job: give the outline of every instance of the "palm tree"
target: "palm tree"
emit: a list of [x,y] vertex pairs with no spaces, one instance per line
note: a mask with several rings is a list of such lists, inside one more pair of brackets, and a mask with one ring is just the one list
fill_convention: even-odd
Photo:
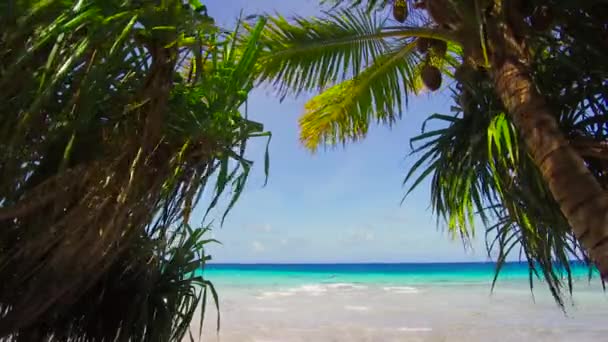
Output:
[[209,257],[203,252],[206,244],[214,241],[207,237],[208,227],[194,229],[189,226],[192,209],[198,204],[205,187],[213,187],[209,210],[216,206],[220,195],[231,189],[232,195],[226,213],[231,209],[243,189],[252,163],[243,157],[248,139],[268,135],[261,124],[248,120],[240,111],[253,84],[252,69],[260,52],[256,39],[264,24],[262,20],[242,48],[237,48],[238,35],[220,31],[199,1],[84,0],[80,1],[51,0],[47,1],[5,1],[0,4],[0,87],[0,112],[0,288],[0,340],[33,341],[51,339],[71,341],[181,341],[198,306],[205,304],[209,292],[218,300],[212,285],[199,274]]
[[[590,19],[600,2],[592,1],[584,5],[563,1],[481,1],[426,0],[419,2],[396,0],[391,2],[399,24],[354,7],[332,11],[321,18],[294,18],[292,22],[281,16],[273,18],[264,33],[265,52],[259,66],[260,79],[274,83],[281,94],[321,90],[320,94],[308,102],[300,122],[302,142],[313,151],[323,144],[347,143],[364,137],[371,121],[391,124],[400,118],[409,95],[418,93],[422,82],[432,91],[441,84],[441,73],[453,76],[463,85],[471,84],[481,74],[500,108],[486,120],[479,138],[486,138],[491,123],[496,134],[492,136],[502,160],[514,159],[519,152],[525,165],[511,164],[523,176],[537,172],[544,185],[519,185],[526,191],[536,193],[531,199],[550,198],[560,210],[565,222],[531,221],[527,228],[546,229],[545,237],[559,237],[561,246],[581,245],[605,279],[608,274],[608,227],[608,195],[599,178],[603,172],[592,173],[591,165],[558,126],[559,113],[569,108],[556,108],[550,101],[559,98],[540,91],[534,70],[546,68],[541,56],[552,55],[563,59],[571,56],[567,46],[596,52],[603,42],[600,38],[590,41],[587,36],[606,37],[604,21]],[[490,199],[469,197],[468,193],[444,187],[444,194],[452,204],[463,199],[467,205],[452,208],[436,207],[439,212],[453,213],[451,227],[466,234],[467,226],[463,208],[477,200],[480,205],[496,203]],[[522,223],[521,210],[529,216],[534,210],[523,207],[500,205],[504,212],[498,216]],[[505,136],[510,142],[514,134],[522,142],[523,150],[512,148],[500,150],[499,144]],[[338,1],[334,4],[366,4],[369,10],[386,4],[390,1]],[[513,177],[512,171],[501,174],[495,167],[487,170],[489,179]],[[558,232],[564,225],[575,235],[575,241],[566,243]],[[549,247],[541,265],[545,271],[554,255]],[[494,188],[501,195],[514,197],[515,188]],[[445,145],[444,153],[457,157],[455,146]],[[481,170],[471,168],[467,179],[473,180]],[[600,68],[592,78],[605,77],[605,68]],[[485,156],[484,167],[496,166]],[[501,113],[507,114],[498,122],[497,115]],[[569,256],[564,252],[558,257],[563,260]],[[442,170],[447,170],[453,165],[443,164]],[[425,170],[424,176],[439,168]],[[533,267],[534,256],[527,255]],[[589,69],[602,64],[597,60]],[[552,40],[562,44],[547,45]],[[476,110],[467,112],[482,115]]]

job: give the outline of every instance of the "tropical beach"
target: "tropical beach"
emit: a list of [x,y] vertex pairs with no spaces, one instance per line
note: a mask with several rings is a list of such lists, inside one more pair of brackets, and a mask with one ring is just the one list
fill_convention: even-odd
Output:
[[565,312],[559,310],[550,295],[537,289],[532,297],[528,282],[527,266],[519,264],[509,265],[495,292],[490,293],[490,280],[492,276],[492,265],[485,263],[461,264],[283,265],[219,265],[210,267],[207,276],[215,281],[220,290],[221,328],[217,335],[215,329],[215,310],[208,310],[203,337],[205,341],[462,341],[601,341],[608,331],[602,323],[608,301],[602,294],[601,284],[587,282],[584,268],[577,272],[577,292],[566,305]]
[[358,341],[604,341],[608,335],[605,320],[608,298],[603,287],[608,278],[608,4],[607,0],[243,0],[0,0],[0,342]]

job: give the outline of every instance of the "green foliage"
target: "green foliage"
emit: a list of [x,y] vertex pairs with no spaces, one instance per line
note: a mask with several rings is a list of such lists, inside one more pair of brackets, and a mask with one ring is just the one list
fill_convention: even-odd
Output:
[[[296,18],[291,22],[282,17],[270,19],[272,23],[263,35],[265,44],[259,71],[261,81],[271,81],[281,94],[320,91],[307,105],[300,123],[302,140],[309,149],[314,150],[323,144],[333,145],[363,138],[373,121],[390,125],[399,118],[409,96],[420,91],[420,68],[427,63],[439,67],[443,74],[459,82],[452,94],[456,105],[449,115],[435,114],[430,116],[420,135],[412,139],[418,159],[406,177],[409,192],[428,177],[432,177],[431,200],[438,217],[445,220],[449,231],[466,241],[475,233],[474,218],[478,214],[484,223],[489,250],[498,253],[497,275],[509,254],[517,250],[530,264],[532,286],[533,275],[541,275],[559,304],[563,305],[563,288],[567,285],[571,291],[570,260],[574,257],[588,261],[526,148],[498,97],[491,77],[493,62],[498,64],[515,49],[522,49],[517,57],[525,59],[538,89],[547,101],[547,105],[556,116],[563,133],[584,159],[590,170],[604,187],[608,189],[607,134],[606,51],[606,24],[596,9],[606,5],[602,0],[579,3],[559,0],[522,2],[512,1],[433,1],[434,6],[426,11],[414,10],[413,1],[408,2],[410,14],[404,25],[392,26],[388,11],[373,11],[385,8],[389,1],[327,0],[336,8],[319,18]],[[548,5],[553,11],[546,31],[540,32],[532,28],[530,14],[525,14],[526,7],[542,5]],[[447,41],[447,55],[443,58],[435,52],[426,55],[411,46],[420,38]],[[507,25],[514,33],[513,41],[506,42],[504,29]],[[427,130],[426,124],[438,125],[439,129]]]
[[566,221],[543,181],[540,173],[518,137],[512,124],[490,91],[471,97],[475,110],[462,117],[462,108],[454,107],[455,116],[435,115],[428,118],[441,128],[424,132],[411,140],[418,145],[412,153],[421,155],[407,175],[405,180],[410,186],[410,191],[420,184],[424,178],[431,176],[431,199],[434,211],[446,221],[449,232],[462,237],[465,242],[475,233],[474,216],[478,215],[486,227],[486,237],[488,252],[497,252],[497,271],[494,283],[508,255],[517,251],[529,261],[531,275],[542,276],[559,304],[563,306],[562,295],[562,270],[568,275],[568,285],[572,286],[569,268],[571,256],[585,257],[584,251],[580,249]]
[[[406,177],[406,181],[413,189],[426,177],[432,175],[432,201],[435,212],[446,221],[449,230],[466,238],[475,231],[471,215],[479,214],[486,228],[486,239],[489,252],[496,252],[498,265],[495,281],[508,255],[519,252],[530,264],[530,283],[537,276],[542,278],[559,304],[563,306],[563,293],[566,286],[571,293],[573,284],[571,269],[572,259],[589,262],[586,252],[581,248],[545,183],[538,169],[522,143],[502,105],[494,94],[491,82],[483,72],[473,72],[454,89],[454,101],[460,105],[453,107],[453,116],[434,116],[430,119],[438,122],[439,129],[425,132],[411,140],[418,145],[412,152],[420,156]],[[608,98],[605,85],[608,70],[603,62],[608,56],[596,47],[603,43],[592,32],[597,29],[593,21],[583,20],[587,15],[584,9],[566,9],[561,14],[566,25],[556,27],[556,34],[538,36],[533,42],[536,52],[533,73],[537,85],[558,117],[559,125],[572,144],[579,152],[596,178],[606,187],[606,156],[604,147],[608,130],[605,117],[608,112]]]
[[275,81],[281,95],[293,91],[297,93],[304,91],[322,89],[345,77],[350,73],[358,74],[371,61],[389,49],[381,33],[382,24],[375,16],[371,16],[361,11],[351,11],[341,10],[334,13],[328,13],[326,18],[311,18],[295,17],[292,23],[282,16],[271,17],[267,26],[263,33],[263,41],[269,53],[264,54],[260,68],[261,80]]
[[386,8],[388,4],[392,2],[392,0],[321,0],[321,4],[329,4],[334,7],[343,6],[358,7],[360,6],[365,8],[368,12],[377,9],[381,9]]
[[402,97],[403,91],[400,86],[404,84],[411,89],[416,87],[415,79],[411,76],[416,74],[415,56],[413,52],[414,44],[412,43],[377,58],[371,66],[351,80],[337,84],[306,104],[306,112],[299,121],[302,131],[301,137],[306,147],[313,150],[323,142],[331,144],[357,139],[365,136],[372,118],[380,122],[391,124],[401,113],[394,110],[403,107],[403,100],[407,101],[407,97]]
[[[413,37],[420,36],[446,39],[451,38],[444,31],[427,28],[398,27],[394,28],[387,27],[385,21],[364,11],[339,9],[321,18],[308,18],[297,17],[291,22],[280,16],[269,19],[269,23],[262,35],[264,46],[258,71],[260,81],[272,82],[282,96],[290,93],[297,94],[307,91],[322,90],[321,94],[307,103],[305,113],[300,121],[302,129],[301,139],[309,149],[314,150],[321,145],[332,145],[359,139],[365,136],[371,122],[390,124],[401,117],[403,107],[407,104],[408,94],[420,92],[420,68],[423,58],[414,48],[415,44]],[[443,58],[433,58],[431,62],[444,70],[455,61],[451,54]]]
[[[210,228],[192,230],[189,226],[179,226],[160,240],[150,240],[149,236],[145,235],[130,243],[130,248],[124,252],[99,281],[90,288],[69,307],[69,315],[63,314],[57,316],[57,309],[47,313],[40,318],[40,323],[29,327],[21,332],[19,338],[24,339],[53,335],[58,339],[65,339],[77,341],[110,341],[119,340],[150,341],[182,341],[183,337],[195,334],[192,323],[199,323],[202,329],[202,322],[192,322],[196,311],[204,311],[207,304],[207,294],[212,292],[215,303],[220,305],[213,285],[198,274],[210,257],[204,254],[204,245],[217,241],[204,237]],[[219,315],[217,325],[219,330]]]
[[206,187],[211,187],[210,210],[217,206],[221,195],[231,192],[224,216],[231,210],[242,192],[253,162],[244,159],[248,139],[271,136],[260,124],[249,120],[240,111],[254,82],[252,71],[260,54],[259,36],[265,23],[262,19],[245,39],[218,31],[200,1],[81,0],[77,1],[48,0],[44,1],[7,1],[0,6],[0,38],[0,112],[0,265],[0,336],[5,339],[35,340],[50,336],[60,340],[89,341],[181,341],[198,306],[205,306],[209,290],[217,300],[212,284],[195,272],[209,260],[202,247],[212,241],[203,235],[208,229],[190,229],[191,210],[199,204]]

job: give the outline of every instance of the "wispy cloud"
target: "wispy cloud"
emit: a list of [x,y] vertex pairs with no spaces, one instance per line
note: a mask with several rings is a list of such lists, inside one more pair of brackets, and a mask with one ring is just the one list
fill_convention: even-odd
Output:
[[290,250],[293,250],[303,248],[308,248],[311,246],[312,242],[307,238],[295,236],[291,236],[289,237],[284,237],[277,240],[274,240],[281,246]]
[[258,241],[253,241],[251,245],[253,251],[257,253],[258,253],[262,252],[266,250],[265,245]]
[[341,243],[349,245],[363,243],[372,241],[376,238],[373,227],[369,225],[352,229],[341,239]]
[[266,223],[265,224],[247,225],[244,227],[245,229],[259,233],[270,233],[273,231],[273,227],[270,224]]

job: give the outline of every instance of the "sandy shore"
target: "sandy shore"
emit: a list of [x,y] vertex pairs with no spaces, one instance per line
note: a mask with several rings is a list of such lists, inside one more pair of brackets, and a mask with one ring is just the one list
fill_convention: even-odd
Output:
[[502,286],[491,296],[487,285],[416,286],[385,286],[369,284],[315,284],[286,288],[257,288],[220,286],[222,325],[219,334],[214,331],[215,310],[208,309],[203,337],[204,341],[240,342],[251,341],[407,341],[570,341],[605,341],[608,337],[608,326],[604,323],[608,309],[608,299],[596,285],[584,287],[575,294],[573,307],[571,302],[567,309],[567,315],[560,311],[544,289],[536,290],[536,303],[532,300],[529,289],[524,286]]

